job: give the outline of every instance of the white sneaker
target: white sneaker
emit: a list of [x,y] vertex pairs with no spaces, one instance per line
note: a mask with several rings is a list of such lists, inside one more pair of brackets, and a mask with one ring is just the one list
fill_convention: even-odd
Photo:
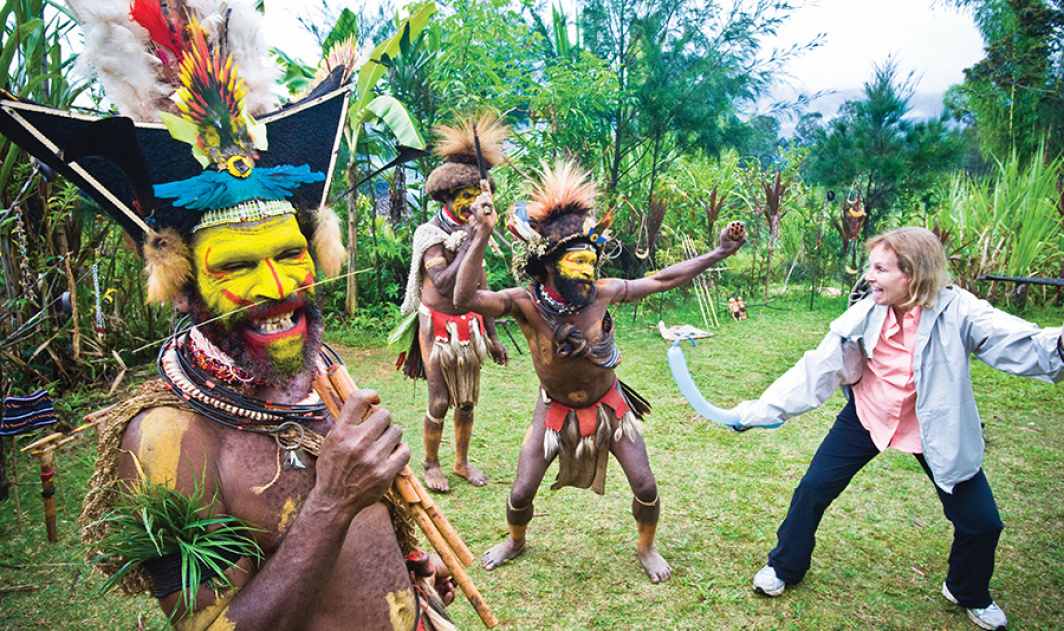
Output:
[[[979,627],[991,631],[1005,631],[1007,623],[1006,616],[998,605],[992,602],[987,608],[966,608],[967,612],[970,619]],[[949,601],[954,604],[960,605],[959,601],[952,594],[945,583],[943,583],[942,594]]]
[[767,565],[757,573],[753,579],[753,587],[756,592],[769,597],[779,597],[784,591],[786,586],[784,582],[778,578],[774,569],[771,566]]

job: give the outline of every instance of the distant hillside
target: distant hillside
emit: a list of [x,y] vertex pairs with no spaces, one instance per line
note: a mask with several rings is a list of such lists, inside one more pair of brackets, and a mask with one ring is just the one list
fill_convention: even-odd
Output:
[[[910,109],[907,118],[916,119],[925,119],[938,117],[943,109],[944,92],[916,92],[910,100]],[[822,97],[813,102],[810,111],[819,111],[823,116],[824,120],[829,120],[835,116],[842,105],[847,101],[863,98],[863,90],[842,90]],[[793,134],[796,121],[781,121],[780,136],[786,138]]]

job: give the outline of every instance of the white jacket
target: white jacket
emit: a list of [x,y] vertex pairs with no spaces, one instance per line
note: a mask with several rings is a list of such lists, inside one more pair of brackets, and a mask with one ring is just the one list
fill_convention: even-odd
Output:
[[[1058,349],[1060,329],[1044,329],[997,309],[968,292],[951,286],[939,291],[934,308],[925,308],[921,314],[913,358],[913,371],[917,395],[916,410],[924,455],[939,487],[950,493],[955,485],[974,476],[983,464],[984,441],[970,377],[971,355],[990,366],[1008,373],[1055,383],[1064,382],[1064,362]],[[850,308],[830,324],[830,331],[816,349],[806,352],[799,362],[778,379],[756,401],[744,401],[735,408],[744,426],[773,425],[821,406],[840,385],[847,400],[853,396],[849,386],[858,382],[880,336],[888,307],[876,305],[869,295]]]

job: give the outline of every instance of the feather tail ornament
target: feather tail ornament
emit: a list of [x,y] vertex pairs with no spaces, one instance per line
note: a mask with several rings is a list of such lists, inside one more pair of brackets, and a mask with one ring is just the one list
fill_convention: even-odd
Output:
[[181,292],[192,277],[191,254],[185,242],[174,229],[166,229],[159,233],[150,233],[144,242],[143,253],[146,262],[147,286],[147,301],[155,304],[164,304],[170,301]]
[[335,278],[339,275],[347,255],[341,239],[341,226],[339,218],[334,210],[328,206],[321,206],[315,214],[315,229],[312,241],[315,252],[315,258],[319,268],[327,278]]

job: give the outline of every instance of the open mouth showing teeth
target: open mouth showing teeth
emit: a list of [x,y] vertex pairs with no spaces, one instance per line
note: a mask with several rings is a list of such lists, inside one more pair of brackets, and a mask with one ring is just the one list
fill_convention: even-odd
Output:
[[258,333],[266,335],[285,332],[295,327],[294,314],[294,310],[286,313],[251,322],[251,327]]

